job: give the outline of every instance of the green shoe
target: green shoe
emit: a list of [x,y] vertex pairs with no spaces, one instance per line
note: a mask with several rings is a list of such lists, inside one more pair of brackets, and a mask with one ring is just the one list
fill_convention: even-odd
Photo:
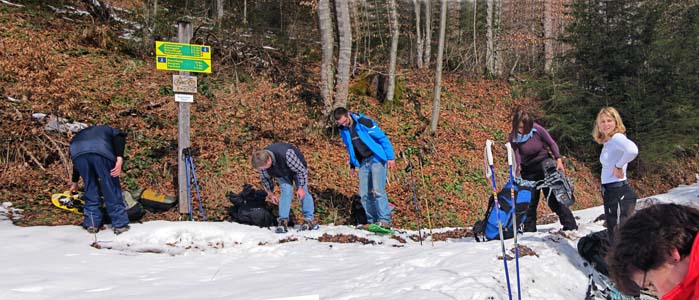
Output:
[[394,234],[394,231],[389,228],[383,227],[377,224],[371,224],[367,226],[367,229],[368,231],[380,234]]

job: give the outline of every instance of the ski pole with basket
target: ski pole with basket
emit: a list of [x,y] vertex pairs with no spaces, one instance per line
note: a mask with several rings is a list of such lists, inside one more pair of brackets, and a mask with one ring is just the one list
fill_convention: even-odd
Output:
[[486,168],[486,178],[490,177],[493,196],[494,202],[494,207],[496,211],[499,235],[501,246],[504,266],[507,286],[508,292],[509,300],[512,300],[512,294],[509,275],[509,272],[507,264],[507,257],[503,233],[503,226],[502,221],[499,217],[499,211],[501,210],[498,199],[494,169],[492,150],[493,140],[487,140],[486,143],[485,150],[488,168]]

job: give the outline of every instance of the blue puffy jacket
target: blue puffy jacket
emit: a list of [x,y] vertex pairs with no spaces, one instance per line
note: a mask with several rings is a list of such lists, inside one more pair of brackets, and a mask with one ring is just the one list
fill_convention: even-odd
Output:
[[70,151],[71,159],[74,160],[81,155],[91,153],[100,155],[112,161],[116,161],[116,153],[112,141],[114,137],[120,134],[120,130],[106,125],[99,125],[86,128],[81,131],[74,137],[70,143]]
[[[383,131],[379,128],[378,124],[374,121],[361,114],[351,112],[349,114],[356,126],[356,132],[361,141],[365,143],[370,150],[374,153],[373,157],[374,161],[385,163],[389,160],[395,160],[393,145]],[[341,126],[340,130],[340,134],[349,154],[349,162],[351,166],[358,167],[361,165],[356,158],[349,129]],[[368,127],[358,121],[361,119],[369,120],[373,126]]]

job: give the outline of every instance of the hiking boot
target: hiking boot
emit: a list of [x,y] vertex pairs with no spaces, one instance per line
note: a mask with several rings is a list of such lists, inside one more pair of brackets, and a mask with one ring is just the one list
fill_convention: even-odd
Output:
[[300,227],[298,231],[315,230],[319,229],[319,225],[314,223],[315,222],[311,221],[305,220],[303,224]]
[[115,235],[118,235],[125,232],[129,230],[130,228],[127,224],[126,226],[115,228],[113,228],[113,231]]
[[283,219],[279,220],[279,225],[276,229],[275,232],[278,233],[287,233],[288,231],[288,220],[286,219]]
[[85,228],[86,231],[91,234],[95,234],[99,232],[99,228],[94,226],[90,226]]
[[388,222],[384,221],[379,221],[375,223],[374,224],[379,226],[383,228],[390,229],[390,224]]

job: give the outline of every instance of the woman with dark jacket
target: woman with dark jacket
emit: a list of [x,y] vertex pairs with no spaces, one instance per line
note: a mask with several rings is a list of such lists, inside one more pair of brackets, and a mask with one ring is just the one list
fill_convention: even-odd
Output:
[[[509,139],[514,150],[519,173],[523,179],[531,181],[539,181],[544,179],[545,175],[543,165],[546,160],[551,160],[549,149],[556,160],[555,166],[558,170],[565,171],[558,146],[546,129],[540,125],[534,122],[533,117],[527,112],[521,109],[517,109],[514,114],[512,122],[512,129]],[[549,190],[548,188],[542,188],[544,195],[548,195],[547,202],[552,211],[557,214],[564,230],[576,230],[578,227],[572,213],[568,207],[561,204]],[[537,209],[540,196],[540,192],[534,192],[523,223],[525,232],[536,232]]]

